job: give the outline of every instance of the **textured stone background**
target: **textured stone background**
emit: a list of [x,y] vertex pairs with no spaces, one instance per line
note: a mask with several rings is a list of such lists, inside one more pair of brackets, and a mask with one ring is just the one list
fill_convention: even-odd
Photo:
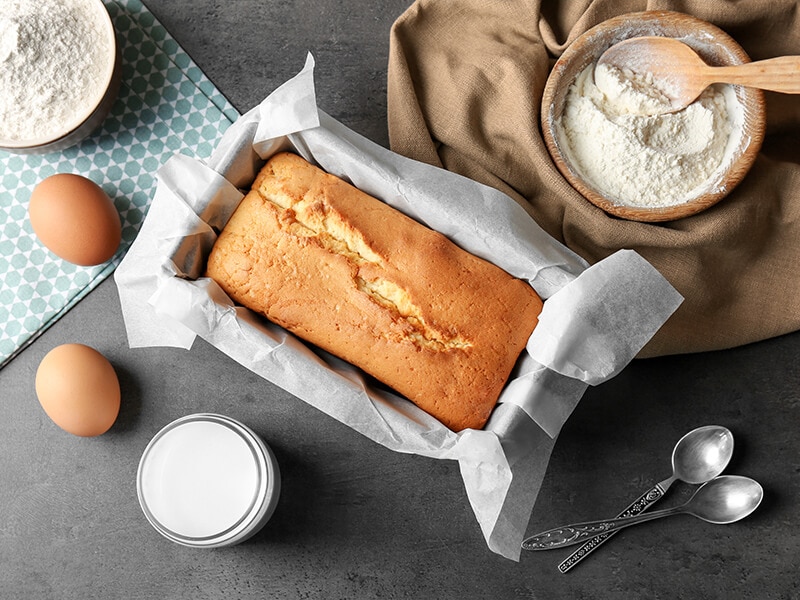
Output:
[[[394,598],[607,599],[646,598],[729,598],[784,599],[800,597],[796,568],[800,547],[800,438],[800,334],[726,352],[636,362],[610,383],[590,390],[562,432],[528,529],[529,534],[567,522],[613,516],[647,488],[669,475],[671,448],[682,434],[697,426],[719,422],[734,431],[737,448],[729,471],[760,479],[768,494],[759,512],[737,525],[713,526],[684,515],[625,531],[566,576],[555,570],[568,551],[525,554],[519,564],[500,558],[487,549],[466,498],[456,464],[391,453],[238,366],[200,340],[192,350],[127,348],[115,284],[109,279],[0,373],[0,597],[12,599]],[[409,0],[299,0],[293,1],[146,0],[150,9],[238,109],[244,112],[302,67],[307,50],[315,54],[319,107],[358,132],[387,146],[385,80],[390,25],[409,4]],[[165,541],[146,523],[136,500],[135,471],[143,449],[158,429],[180,415],[202,411],[222,412],[248,423],[274,448],[284,476],[284,491],[274,518],[257,537],[235,548],[207,551],[189,550]],[[120,419],[110,433],[95,439],[78,439],[56,430],[37,404],[32,382],[40,359],[56,344],[76,341],[90,344],[106,354],[120,374],[124,400]],[[680,502],[688,490],[676,487],[663,507]]]

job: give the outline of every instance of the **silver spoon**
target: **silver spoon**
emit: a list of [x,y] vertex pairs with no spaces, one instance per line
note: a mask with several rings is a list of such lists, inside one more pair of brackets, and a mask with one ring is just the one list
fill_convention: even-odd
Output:
[[555,528],[538,534],[523,541],[522,548],[526,550],[545,550],[579,543],[600,533],[614,531],[640,523],[664,517],[680,514],[690,514],[712,524],[729,524],[742,519],[751,514],[759,505],[763,497],[763,489],[760,484],[750,478],[738,476],[720,476],[701,486],[685,504],[667,509],[624,518],[589,522]]
[[[725,426],[709,425],[694,429],[683,436],[676,444],[672,453],[672,475],[646,492],[619,514],[617,518],[632,516],[640,513],[649,508],[664,496],[673,483],[677,480],[692,484],[704,483],[720,475],[727,466],[732,456],[734,444],[732,434]],[[565,573],[572,568],[616,533],[608,531],[589,540],[558,565],[559,572]]]

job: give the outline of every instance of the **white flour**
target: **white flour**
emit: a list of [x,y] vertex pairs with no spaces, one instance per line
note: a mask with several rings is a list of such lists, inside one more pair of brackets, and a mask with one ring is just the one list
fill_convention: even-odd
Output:
[[711,86],[691,105],[678,113],[649,116],[643,114],[660,105],[669,105],[667,98],[646,79],[602,65],[595,74],[606,93],[597,88],[593,76],[594,64],[582,71],[568,91],[562,116],[556,125],[559,140],[575,169],[602,194],[619,205],[638,207],[664,207],[683,203],[700,193],[730,160],[742,119],[741,111],[731,86]]
[[0,0],[0,140],[16,142],[44,138],[75,127],[80,124],[82,113],[101,97],[113,57],[111,42],[104,33],[103,22],[91,0]]

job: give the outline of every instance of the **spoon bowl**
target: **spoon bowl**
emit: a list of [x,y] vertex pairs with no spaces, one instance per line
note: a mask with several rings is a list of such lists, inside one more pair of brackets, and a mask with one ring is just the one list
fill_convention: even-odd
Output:
[[[652,84],[669,100],[669,104],[663,103],[649,107],[645,114],[658,114],[680,111],[695,101],[708,86],[714,83],[730,83],[785,93],[800,93],[800,56],[785,56],[737,65],[721,66],[710,66],[688,45],[677,39],[659,36],[642,36],[625,40],[611,46],[598,58],[597,65],[609,65],[624,73],[629,72],[644,79],[652,76]],[[602,78],[596,78],[597,85],[602,90]]]
[[727,465],[732,457],[734,445],[732,433],[726,427],[712,425],[696,428],[685,435],[677,442],[672,455],[672,464],[674,477],[686,483],[695,484],[704,483],[720,475]]
[[739,476],[720,476],[701,486],[685,504],[664,510],[644,513],[630,517],[581,523],[573,525],[558,527],[530,537],[523,541],[522,548],[526,550],[545,550],[577,544],[600,534],[616,531],[630,526],[664,517],[680,514],[689,514],[712,524],[731,524],[752,514],[760,504],[763,498],[763,487],[751,478]]
[[683,511],[712,524],[729,524],[740,520],[750,515],[759,505],[763,498],[763,489],[761,485],[750,478],[738,476],[720,476],[707,483],[698,489],[689,501],[683,505]]

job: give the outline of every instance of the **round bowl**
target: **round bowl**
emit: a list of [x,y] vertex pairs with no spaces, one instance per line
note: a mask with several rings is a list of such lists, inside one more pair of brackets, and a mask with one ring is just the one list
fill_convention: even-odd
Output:
[[[41,154],[59,151],[77,144],[90,135],[104,120],[110,111],[118,95],[121,78],[121,58],[114,27],[109,14],[101,0],[68,0],[63,3],[69,9],[73,9],[86,19],[87,26],[101,33],[102,38],[91,45],[92,58],[100,64],[100,85],[79,94],[75,88],[55,91],[54,97],[63,98],[67,106],[76,107],[71,110],[59,121],[50,123],[35,135],[22,137],[4,132],[0,123],[0,149],[17,154]],[[54,57],[45,53],[36,61],[52,61]],[[75,49],[85,56],[86,48]]]
[[280,469],[273,453],[264,441],[246,425],[227,416],[210,413],[198,413],[177,419],[160,430],[150,441],[142,455],[137,472],[137,493],[140,505],[148,521],[165,538],[184,546],[199,548],[218,548],[236,545],[255,535],[269,520],[275,511],[281,491]]
[[625,219],[646,222],[670,221],[696,214],[714,205],[727,195],[744,177],[752,165],[762,144],[765,127],[765,106],[763,93],[758,89],[733,86],[735,97],[741,106],[742,126],[733,135],[739,135],[723,169],[719,169],[686,201],[668,206],[648,207],[623,205],[620,201],[606,196],[573,165],[565,141],[561,139],[557,125],[562,115],[568,90],[581,72],[596,61],[610,46],[626,39],[643,36],[660,36],[677,38],[693,48],[708,64],[713,66],[739,64],[751,61],[743,49],[727,34],[715,26],[686,14],[667,11],[646,11],[622,15],[603,22],[578,37],[566,50],[555,64],[546,83],[543,95],[541,121],[545,143],[556,166],[569,183],[590,202],[611,215]]

